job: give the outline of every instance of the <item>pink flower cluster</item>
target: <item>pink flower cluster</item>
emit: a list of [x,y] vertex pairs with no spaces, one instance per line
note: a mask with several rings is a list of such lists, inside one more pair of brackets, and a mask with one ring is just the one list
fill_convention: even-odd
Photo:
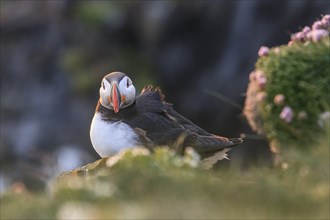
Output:
[[258,102],[262,102],[266,100],[267,96],[267,93],[264,91],[263,91],[266,86],[267,82],[267,80],[266,76],[262,71],[258,70],[251,72],[249,78],[252,83],[256,86],[257,92],[255,96],[255,100]]
[[[289,123],[292,121],[294,114],[292,108],[289,106],[284,106],[279,116],[280,118],[281,119],[287,123]],[[285,96],[282,94],[277,94],[274,98],[274,104],[277,106],[283,106],[285,102]],[[299,111],[297,117],[300,120],[304,120],[308,118],[308,114],[304,111]]]
[[[329,36],[330,28],[330,14],[323,16],[321,20],[315,21],[311,27],[306,26],[299,32],[295,33],[291,36],[291,40],[288,44],[289,46],[298,42],[306,42],[306,44],[313,42],[319,42],[323,38]],[[298,109],[294,112],[293,108],[289,105],[284,94],[279,93],[274,96],[273,99],[274,106],[282,109],[279,115],[278,114],[279,119],[288,124],[291,123],[294,118],[300,121],[308,119],[309,116],[307,112],[303,111],[299,111]],[[258,103],[265,102],[269,94],[265,90],[267,83],[267,78],[264,72],[260,70],[254,70],[250,75],[251,88],[250,93],[250,97],[253,101],[253,104]],[[254,119],[257,118],[255,115],[249,116],[253,110],[254,112],[256,108],[245,108],[245,114],[253,128],[258,131],[258,122]],[[270,48],[265,46],[261,46],[258,51],[258,57],[267,57],[270,52]],[[326,112],[319,121],[325,120],[322,118],[327,118],[328,121],[330,117],[330,112]],[[281,51],[280,47],[276,47],[271,50],[275,54],[279,54]],[[250,101],[245,103],[252,102]]]
[[302,42],[311,41],[316,42],[320,41],[323,37],[329,36],[330,24],[330,14],[326,15],[324,15],[321,20],[315,21],[311,28],[307,26],[302,29],[301,31],[296,33],[291,36],[291,40],[288,44],[289,46],[293,44],[291,43],[298,42]]
[[[287,123],[290,123],[292,120],[294,116],[294,114],[293,109],[289,106],[284,106],[279,116],[280,118],[281,119]],[[297,118],[300,120],[304,120],[308,118],[308,114],[304,111],[299,111],[298,114]]]
[[[289,106],[284,106],[282,109],[281,114],[280,112],[279,118],[283,120],[284,122],[289,123],[292,121],[294,114],[292,108]],[[276,94],[273,101],[276,106],[280,106],[284,105],[285,101],[285,96],[282,94],[277,94],[277,96]]]

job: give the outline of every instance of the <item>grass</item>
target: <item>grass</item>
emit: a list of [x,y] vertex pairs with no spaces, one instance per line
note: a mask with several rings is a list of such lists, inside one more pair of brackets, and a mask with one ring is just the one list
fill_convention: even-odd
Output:
[[153,155],[144,150],[131,150],[111,159],[106,158],[64,174],[50,182],[48,191],[36,194],[27,191],[19,192],[9,191],[1,196],[1,219],[43,219],[47,218],[70,219],[112,218],[121,219],[160,219],[178,218],[191,219],[324,219],[329,219],[329,135],[310,150],[298,150],[291,148],[283,153],[283,162],[281,166],[276,168],[256,167],[243,171],[235,167],[226,168],[215,170],[205,170],[201,168],[199,159],[192,151],[183,157],[176,156],[172,151],[165,148],[156,150]]

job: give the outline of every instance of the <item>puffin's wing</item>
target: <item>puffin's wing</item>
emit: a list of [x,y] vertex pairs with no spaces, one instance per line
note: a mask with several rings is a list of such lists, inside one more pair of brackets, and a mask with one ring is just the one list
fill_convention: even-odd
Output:
[[167,118],[180,126],[184,128],[184,132],[186,133],[185,145],[193,147],[196,150],[201,153],[208,152],[217,151],[225,148],[229,148],[237,145],[243,142],[242,138],[228,138],[215,135],[209,133],[192,122],[188,119],[178,113],[170,105],[166,112]]
[[156,145],[170,145],[177,142],[181,139],[183,147],[190,146],[200,153],[205,153],[212,152],[232,147],[243,142],[241,138],[230,139],[214,135],[209,133],[181,115],[174,110],[171,105],[165,102],[164,96],[158,88],[154,90],[149,86],[144,88],[141,94],[136,98],[136,106],[140,115],[130,122],[133,127],[146,131],[146,136]]
[[144,139],[145,140],[150,140],[154,146],[159,146],[166,145],[173,146],[180,154],[185,147],[191,147],[195,149],[198,153],[205,154],[215,152],[226,148],[230,148],[238,144],[242,143],[242,138],[234,138],[230,139],[223,137],[210,134],[199,134],[198,129],[194,126],[184,126],[171,118],[168,118],[168,115],[164,113],[145,113],[139,116],[138,120],[134,120],[132,125],[136,131],[136,129],[145,131],[145,137],[142,142],[145,143]]
[[145,113],[150,114],[146,117],[153,121],[157,121],[158,118],[161,121],[166,125],[174,128],[178,127],[191,132],[196,133],[200,135],[210,135],[209,133],[192,122],[188,119],[178,113],[172,108],[172,104],[165,102],[165,96],[158,87],[155,89],[150,85],[144,87],[140,95],[136,99],[136,103],[138,111],[143,114]]
[[151,151],[152,153],[154,150],[155,146],[153,142],[146,136],[146,131],[143,130],[139,128],[133,128],[134,132],[138,135],[139,139],[145,147]]
[[191,135],[192,136],[187,136],[185,144],[186,146],[190,146],[196,150],[198,152],[202,154],[205,153],[210,153],[221,150],[226,148],[230,148],[242,143],[243,142],[242,138],[227,138],[219,136],[213,135],[209,136]]

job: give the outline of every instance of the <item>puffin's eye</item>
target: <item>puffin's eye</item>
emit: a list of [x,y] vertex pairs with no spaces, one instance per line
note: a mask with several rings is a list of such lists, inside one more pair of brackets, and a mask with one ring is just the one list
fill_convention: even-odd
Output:
[[130,85],[130,83],[128,77],[127,80],[127,89]]
[[105,89],[105,85],[103,80],[102,82],[102,86],[104,90]]

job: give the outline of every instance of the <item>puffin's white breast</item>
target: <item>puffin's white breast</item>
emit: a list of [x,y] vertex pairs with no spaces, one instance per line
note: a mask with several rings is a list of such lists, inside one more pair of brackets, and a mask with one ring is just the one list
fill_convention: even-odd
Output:
[[92,144],[97,153],[102,157],[112,156],[122,150],[125,149],[137,146],[140,144],[138,140],[138,136],[137,135],[130,126],[122,122],[114,122],[106,121],[102,120],[101,113],[95,113],[92,122],[90,130],[90,136]]

